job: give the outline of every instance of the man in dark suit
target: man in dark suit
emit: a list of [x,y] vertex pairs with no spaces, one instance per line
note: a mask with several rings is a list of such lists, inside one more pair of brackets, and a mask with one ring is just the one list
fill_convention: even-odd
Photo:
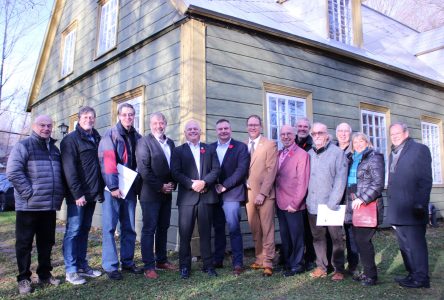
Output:
[[225,224],[228,223],[230,238],[232,257],[233,274],[238,277],[243,271],[243,246],[242,235],[240,227],[240,203],[246,200],[245,180],[248,173],[250,158],[248,151],[248,147],[243,143],[235,140],[231,138],[231,126],[229,121],[225,119],[221,119],[216,122],[216,132],[219,140],[210,146],[216,151],[219,162],[221,166],[221,170],[216,187],[216,190],[219,195],[220,203],[215,205],[213,225],[215,234],[214,239],[215,248],[214,255],[214,267],[222,267],[226,245]]
[[179,229],[180,243],[179,254],[180,272],[181,278],[186,279],[190,277],[191,263],[191,248],[190,244],[195,222],[197,217],[198,228],[200,239],[200,251],[203,262],[203,272],[205,272],[210,276],[217,276],[213,264],[213,258],[211,250],[211,232],[214,207],[218,200],[215,188],[214,186],[220,173],[220,167],[216,152],[205,144],[200,142],[201,129],[199,123],[194,120],[191,120],[186,123],[184,132],[187,142],[174,149],[172,157],[171,167],[174,180],[179,183],[177,202],[179,213]]
[[392,151],[390,155],[390,162],[387,194],[388,202],[387,221],[394,227],[405,267],[408,273],[407,277],[394,279],[403,287],[412,288],[430,288],[428,264],[428,252],[425,236],[428,219],[428,207],[432,185],[431,155],[427,146],[416,142],[410,137],[407,126],[402,123],[395,123],[390,126],[390,135],[392,143]]
[[[170,169],[171,154],[175,146],[173,141],[165,136],[165,132],[167,121],[164,115],[158,111],[150,116],[150,125],[151,133],[139,140],[136,149],[136,155],[138,170],[142,178],[143,182],[140,198],[143,220],[143,225],[141,233],[141,245],[142,259],[144,263],[144,274],[147,279],[157,279],[158,275],[155,270],[160,269],[172,270],[176,267],[167,261],[167,233],[170,225],[172,194],[176,187]],[[153,252],[154,244],[155,246],[155,257]]]

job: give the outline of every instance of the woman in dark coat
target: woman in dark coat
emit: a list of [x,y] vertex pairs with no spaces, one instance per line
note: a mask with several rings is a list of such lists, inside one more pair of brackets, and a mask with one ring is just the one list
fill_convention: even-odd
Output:
[[[347,205],[345,222],[351,224],[352,220],[353,211],[374,201],[378,201],[378,220],[382,220],[382,213],[379,209],[383,208],[382,197],[382,191],[384,187],[385,179],[385,165],[383,155],[375,151],[368,138],[365,134],[358,132],[353,135],[352,140],[352,160],[350,167],[347,184]],[[353,226],[352,230],[357,244],[361,263],[363,267],[363,273],[352,278],[356,281],[360,281],[363,286],[368,286],[375,285],[377,281],[377,271],[375,261],[375,251],[371,240],[376,231],[376,227],[359,227]]]

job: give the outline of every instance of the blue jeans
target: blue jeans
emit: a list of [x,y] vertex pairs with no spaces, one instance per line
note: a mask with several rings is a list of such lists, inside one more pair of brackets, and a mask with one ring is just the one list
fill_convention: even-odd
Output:
[[67,273],[77,272],[79,268],[85,268],[89,265],[86,258],[88,241],[88,235],[90,230],[96,202],[87,202],[86,206],[78,206],[74,203],[67,204],[67,218],[66,229],[63,242],[63,253],[65,264],[65,269]]
[[120,261],[122,265],[128,267],[134,265],[134,255],[136,235],[135,228],[135,220],[136,196],[134,192],[131,189],[125,200],[112,197],[111,193],[107,191],[104,192],[104,196],[105,200],[102,205],[102,267],[107,272],[118,271],[119,265],[116,243],[114,238],[117,222],[120,221],[121,234],[120,237]]
[[[170,224],[171,210],[171,200],[167,201],[160,201],[140,202],[142,210],[143,220],[143,225],[141,235],[141,242],[142,262],[143,260],[145,270],[155,269],[155,262],[159,263],[163,263],[167,262],[167,235]],[[155,246],[155,257],[153,252]]]
[[232,254],[232,266],[243,266],[243,244],[242,235],[240,227],[240,202],[234,201],[225,201],[222,206],[216,205],[214,216],[214,223],[215,238],[214,242],[215,246],[214,260],[217,264],[223,262],[224,254],[226,246],[225,223],[228,224]]

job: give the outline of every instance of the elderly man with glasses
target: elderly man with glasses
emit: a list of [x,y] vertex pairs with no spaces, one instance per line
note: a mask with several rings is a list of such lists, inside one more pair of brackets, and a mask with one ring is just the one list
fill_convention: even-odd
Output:
[[313,147],[308,153],[310,157],[310,178],[308,190],[308,195],[306,201],[310,226],[313,237],[313,242],[316,254],[316,260],[317,268],[309,275],[313,278],[318,278],[325,277],[327,273],[328,260],[327,255],[327,230],[332,238],[333,250],[331,260],[335,271],[332,277],[332,281],[341,281],[344,277],[344,246],[342,226],[317,226],[316,223],[318,208],[318,204],[326,204],[329,208],[333,210],[337,209],[342,199],[346,183],[348,166],[343,151],[330,141],[326,125],[321,123],[314,123],[312,129],[312,135],[314,143]]

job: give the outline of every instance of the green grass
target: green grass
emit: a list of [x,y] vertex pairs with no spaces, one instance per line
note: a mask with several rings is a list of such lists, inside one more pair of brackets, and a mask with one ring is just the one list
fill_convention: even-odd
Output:
[[[392,280],[395,276],[405,274],[395,238],[391,230],[379,230],[374,239],[377,254],[376,258],[379,272],[379,284],[374,287],[362,287],[348,278],[342,282],[334,283],[329,278],[314,280],[309,277],[307,273],[290,278],[285,278],[277,272],[270,278],[262,277],[260,271],[249,270],[237,279],[231,275],[230,268],[226,267],[219,272],[219,278],[209,278],[200,271],[200,262],[194,263],[190,280],[180,280],[177,272],[160,272],[159,280],[147,280],[141,275],[124,274],[124,280],[117,282],[108,280],[106,276],[94,279],[88,279],[88,284],[81,286],[74,286],[63,282],[59,287],[39,288],[29,297],[19,297],[16,284],[16,266],[14,246],[15,213],[0,213],[0,299],[31,298],[50,299],[186,299],[331,299],[444,299],[444,227],[428,230],[428,237],[431,283],[431,289],[402,289]],[[61,252],[61,243],[63,235],[63,224],[59,224],[53,255],[54,275],[64,281],[64,267]],[[95,267],[100,267],[101,252],[100,231],[94,230],[91,234],[89,250],[90,263]],[[252,251],[246,251],[246,265],[253,262]],[[141,265],[139,246],[136,251],[136,262]],[[177,253],[171,253],[170,260],[177,264]],[[36,270],[36,255],[34,251],[32,269]],[[229,264],[228,258],[224,264]]]

